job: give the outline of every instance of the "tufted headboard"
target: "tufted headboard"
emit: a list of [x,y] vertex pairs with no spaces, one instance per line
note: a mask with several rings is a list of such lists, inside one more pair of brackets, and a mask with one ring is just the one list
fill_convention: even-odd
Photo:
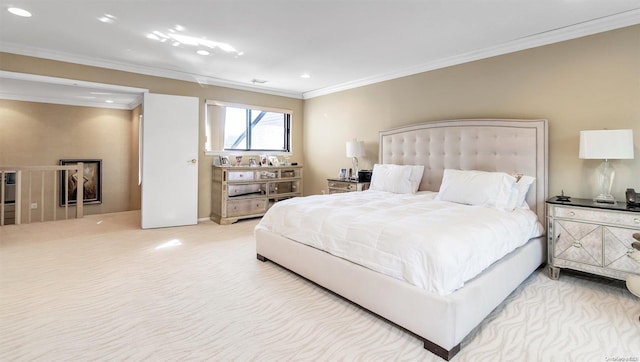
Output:
[[517,173],[533,176],[537,179],[528,192],[527,201],[533,211],[537,213],[542,225],[546,225],[545,220],[545,201],[547,194],[548,129],[546,120],[492,119],[460,119],[422,123],[393,129],[380,132],[379,163],[425,165],[424,173],[419,190],[438,191],[440,186],[445,168],[467,170],[500,171],[512,174]]

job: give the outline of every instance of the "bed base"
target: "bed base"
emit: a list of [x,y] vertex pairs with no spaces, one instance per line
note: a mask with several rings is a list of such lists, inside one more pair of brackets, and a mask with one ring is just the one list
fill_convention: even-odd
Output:
[[533,239],[484,271],[481,275],[470,281],[462,288],[446,296],[431,293],[404,282],[376,272],[312,247],[298,243],[262,229],[256,229],[256,245],[257,259],[264,262],[271,261],[388,321],[420,339],[424,344],[424,348],[448,361],[460,351],[462,340],[478,325],[519,285],[545,261],[545,237]]
[[266,262],[270,261],[279,266],[317,286],[323,289],[337,297],[342,299],[345,301],[357,306],[374,315],[378,318],[382,319],[407,333],[412,335],[424,343],[424,348],[444,359],[448,361],[460,351],[460,344],[456,345],[450,350],[445,349],[434,343],[422,337],[384,317],[358,304],[311,280],[259,254],[255,254],[259,261]]

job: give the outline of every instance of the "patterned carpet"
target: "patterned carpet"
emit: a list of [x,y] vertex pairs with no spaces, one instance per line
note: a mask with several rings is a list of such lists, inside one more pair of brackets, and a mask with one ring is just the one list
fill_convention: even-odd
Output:
[[[257,219],[226,226],[205,222],[195,226],[147,230],[139,229],[139,212],[87,216],[83,219],[0,228],[0,361],[168,360],[277,361],[357,360],[364,361],[401,360],[442,361],[426,350],[418,339],[270,262],[263,263],[256,260],[253,232]],[[524,283],[463,342],[461,351],[452,361],[591,361],[640,360],[640,300],[624,289],[623,283],[563,273],[558,281],[551,281],[540,269]]]

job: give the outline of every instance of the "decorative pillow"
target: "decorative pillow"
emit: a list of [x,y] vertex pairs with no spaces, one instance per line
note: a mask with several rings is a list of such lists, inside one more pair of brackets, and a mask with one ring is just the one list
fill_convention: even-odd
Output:
[[515,187],[516,179],[512,176],[506,173],[500,172],[489,172],[472,170],[468,171],[463,170],[445,169],[439,192],[435,199],[443,201],[447,201],[464,204],[488,207],[506,210],[513,210],[514,198],[511,197],[517,191]]
[[417,192],[424,170],[424,165],[406,165],[384,164],[374,164],[370,187],[370,189],[375,190],[384,191],[402,194],[412,194]]

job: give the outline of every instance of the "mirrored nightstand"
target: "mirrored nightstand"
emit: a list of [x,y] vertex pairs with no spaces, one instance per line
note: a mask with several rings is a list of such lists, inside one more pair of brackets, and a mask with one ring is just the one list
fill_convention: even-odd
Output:
[[370,184],[369,182],[360,182],[357,180],[331,178],[327,179],[328,189],[330,194],[337,193],[351,192],[364,191],[368,189]]

